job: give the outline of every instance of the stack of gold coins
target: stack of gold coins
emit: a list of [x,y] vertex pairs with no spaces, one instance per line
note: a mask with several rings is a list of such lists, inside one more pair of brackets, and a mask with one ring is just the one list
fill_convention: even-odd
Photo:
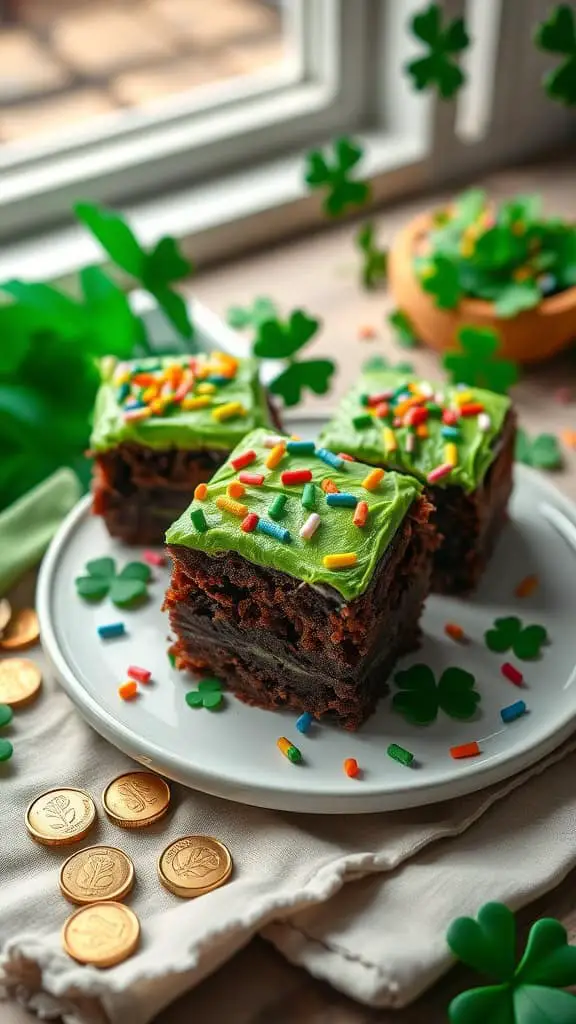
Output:
[[1,604],[5,610],[0,615],[0,625],[5,618],[8,611],[8,617],[0,631],[0,649],[7,650],[19,650],[37,644],[39,637],[39,624],[35,609],[26,609],[13,613],[8,602],[4,600]]

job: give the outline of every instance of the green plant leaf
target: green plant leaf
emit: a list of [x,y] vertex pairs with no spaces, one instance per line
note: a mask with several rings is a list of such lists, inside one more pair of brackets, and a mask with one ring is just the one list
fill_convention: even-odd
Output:
[[163,287],[188,276],[193,272],[193,264],[180,251],[176,240],[168,235],[161,238],[153,249],[146,257],[143,278],[146,287],[151,291],[159,287]]
[[269,389],[272,393],[282,397],[286,406],[295,406],[301,399],[301,393],[304,388],[308,388],[318,395],[325,394],[329,389],[330,381],[335,369],[335,365],[331,360],[325,359],[307,360],[293,363],[269,384]]
[[168,320],[173,326],[180,336],[186,339],[192,339],[194,335],[194,327],[190,319],[187,303],[181,295],[166,287],[157,287],[151,292]]
[[[17,371],[29,350],[31,341],[32,326],[28,312],[16,303],[0,304],[0,337],[5,340],[0,344],[0,374],[10,375]],[[10,339],[10,344],[6,344],[5,339]]]
[[516,925],[514,914],[502,903],[490,902],[481,907],[477,915],[477,920],[469,917],[461,917],[452,922],[447,933],[447,942],[454,955],[468,966],[501,982],[510,981],[514,975],[515,964]]
[[94,236],[116,265],[136,279],[141,279],[144,271],[145,261],[145,253],[128,225],[121,216],[109,210],[91,203],[79,202],[74,205],[73,209],[76,217]]
[[576,947],[569,946],[566,928],[554,918],[545,918],[536,922],[531,929],[525,951],[515,975],[517,982],[524,984],[563,987],[576,985]]
[[449,1016],[450,1024],[518,1024],[514,1013],[513,992],[509,985],[501,985],[474,989],[461,993],[449,1005]]
[[474,263],[479,267],[492,270],[505,268],[519,264],[527,255],[525,240],[511,232],[507,226],[502,224],[495,224],[478,237],[475,244],[473,256]]
[[397,310],[388,315],[388,322],[394,330],[398,344],[405,348],[413,348],[418,347],[420,343],[410,319],[406,313],[401,310]]
[[576,23],[571,5],[560,4],[552,9],[547,19],[537,25],[534,36],[535,44],[541,49],[564,57],[558,67],[546,74],[543,81],[546,92],[553,99],[561,102],[568,106],[576,104]]
[[420,281],[423,289],[433,295],[437,306],[444,309],[455,308],[460,301],[462,294],[459,277],[459,272],[457,264],[446,256],[440,254],[426,260],[426,269],[420,274]]
[[135,345],[142,338],[141,323],[132,311],[126,294],[98,266],[84,267],[80,272],[80,282],[86,305],[86,334],[90,351],[99,356],[114,355],[122,360],[128,358],[133,354]]
[[514,989],[513,1000],[515,1020],[519,1024],[576,1024],[576,996],[557,989],[530,985],[522,985]]
[[532,278],[521,282],[513,282],[504,287],[500,292],[495,304],[496,313],[503,318],[511,318],[523,311],[539,305],[542,297],[536,281]]
[[468,48],[470,41],[462,18],[454,19],[443,26],[439,4],[433,3],[413,17],[411,23],[411,30],[416,37],[426,45],[425,55],[406,64],[406,69],[416,90],[435,89],[442,98],[447,99],[453,97],[465,81],[465,76],[454,58]]
[[455,220],[459,226],[468,226],[477,220],[481,213],[485,210],[487,201],[487,195],[485,190],[474,188],[466,191],[458,196],[454,202],[454,211],[452,224]]

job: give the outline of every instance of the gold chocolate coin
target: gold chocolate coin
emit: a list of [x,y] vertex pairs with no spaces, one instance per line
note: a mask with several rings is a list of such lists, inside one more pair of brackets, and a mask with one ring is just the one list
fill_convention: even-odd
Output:
[[85,837],[94,823],[96,816],[96,808],[90,795],[81,789],[63,787],[48,791],[33,800],[27,809],[25,818],[26,828],[31,837],[43,845],[56,846],[66,845],[79,841]]
[[36,613],[33,609],[23,609],[13,614],[0,640],[0,648],[7,650],[19,650],[37,643],[39,636],[39,625]]
[[64,950],[78,962],[104,968],[113,966],[128,958],[137,949],[140,933],[140,924],[134,912],[122,904],[115,902],[99,902],[81,908],[74,912],[65,923],[62,932],[62,942]]
[[93,846],[72,854],[63,864],[59,876],[60,888],[65,897],[75,903],[83,905],[107,900],[116,901],[123,899],[132,889],[134,881],[134,866],[130,858],[121,850],[107,846]]
[[39,693],[42,681],[41,671],[35,663],[27,659],[15,658],[0,660],[0,703],[7,704],[14,708],[21,707],[33,701]]
[[12,610],[9,601],[5,598],[0,599],[0,637],[2,636],[12,616]]
[[160,880],[165,887],[174,894],[183,898],[193,898],[204,894],[224,884],[232,873],[232,858],[226,846],[216,839],[205,836],[195,835],[181,838],[170,844],[159,857],[157,867]]
[[102,796],[102,803],[107,814],[114,823],[125,828],[140,828],[148,826],[162,818],[168,811],[171,794],[168,784],[160,776],[146,772],[131,772],[114,779],[106,788]]

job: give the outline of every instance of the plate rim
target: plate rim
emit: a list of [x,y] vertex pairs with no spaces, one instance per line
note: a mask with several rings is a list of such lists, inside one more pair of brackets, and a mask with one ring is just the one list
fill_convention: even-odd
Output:
[[[335,790],[302,791],[291,788],[289,776],[285,786],[259,779],[248,785],[227,773],[223,775],[194,763],[140,735],[99,704],[76,677],[58,643],[57,628],[51,613],[51,595],[61,551],[86,517],[90,515],[91,497],[90,493],[82,498],[61,523],[42,562],[37,584],[36,601],[44,652],[59,681],[79,712],[98,733],[114,746],[141,764],[187,786],[218,797],[254,806],[299,813],[379,813],[409,808],[456,798],[481,790],[518,774],[548,755],[570,736],[576,724],[576,706],[561,716],[561,721],[512,758],[505,756],[505,752],[481,764],[472,765],[450,780],[411,781],[383,790],[376,781],[364,784],[347,795]],[[514,472],[550,495],[576,529],[576,505],[553,484],[532,468],[516,463]],[[325,420],[326,413],[315,411],[304,416],[308,420]],[[286,417],[293,420],[305,418],[301,415]]]

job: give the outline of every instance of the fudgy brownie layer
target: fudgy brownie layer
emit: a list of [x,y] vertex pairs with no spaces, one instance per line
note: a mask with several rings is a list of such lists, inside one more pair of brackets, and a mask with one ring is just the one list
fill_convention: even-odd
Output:
[[178,666],[195,672],[208,670],[222,677],[241,700],[266,708],[290,708],[336,719],[347,728],[356,729],[374,709],[378,698],[386,691],[386,678],[399,655],[417,645],[419,634],[418,622],[428,590],[436,535],[429,522],[431,506],[421,498],[413,506],[380,562],[369,588],[355,600],[347,603],[335,589],[308,585],[288,575],[252,564],[232,552],[213,557],[178,545],[169,548],[173,561],[172,581],[165,602],[176,639],[173,649]]

